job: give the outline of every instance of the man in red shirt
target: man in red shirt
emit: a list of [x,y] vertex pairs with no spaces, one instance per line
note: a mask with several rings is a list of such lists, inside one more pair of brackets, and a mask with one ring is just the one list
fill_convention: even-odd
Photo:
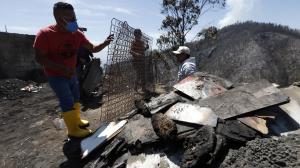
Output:
[[79,31],[74,10],[72,5],[64,2],[59,2],[54,5],[53,12],[56,23],[55,25],[51,25],[40,30],[35,39],[33,46],[35,50],[37,62],[41,64],[44,68],[45,73],[48,79],[49,84],[59,100],[60,106],[62,110],[62,115],[68,130],[68,137],[76,137],[80,138],[89,136],[92,132],[91,130],[86,128],[89,124],[87,120],[82,120],[80,116],[79,91],[78,82],[76,75],[76,56],[79,48],[83,47],[93,53],[99,52],[113,41],[113,35],[109,35],[107,39],[102,43],[98,45],[94,45],[87,40],[83,33]]

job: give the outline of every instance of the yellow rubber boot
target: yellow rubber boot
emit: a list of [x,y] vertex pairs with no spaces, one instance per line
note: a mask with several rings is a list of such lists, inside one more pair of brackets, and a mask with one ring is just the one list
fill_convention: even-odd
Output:
[[80,113],[81,110],[80,109],[80,104],[78,101],[76,104],[75,102],[73,108],[75,109],[77,120],[78,120],[78,124],[79,126],[84,128],[89,126],[89,121],[82,119],[81,120]]
[[92,131],[86,128],[83,128],[83,129],[78,126],[78,123],[76,114],[75,110],[70,110],[72,111],[63,112],[62,115],[66,126],[68,130],[68,136],[70,137],[83,138],[88,136],[92,134]]

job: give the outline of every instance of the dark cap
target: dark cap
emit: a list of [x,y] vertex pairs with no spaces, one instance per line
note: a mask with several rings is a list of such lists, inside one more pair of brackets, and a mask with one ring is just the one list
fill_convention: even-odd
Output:
[[64,2],[59,2],[55,3],[53,7],[53,11],[62,10],[60,9],[74,10],[73,6],[71,4]]

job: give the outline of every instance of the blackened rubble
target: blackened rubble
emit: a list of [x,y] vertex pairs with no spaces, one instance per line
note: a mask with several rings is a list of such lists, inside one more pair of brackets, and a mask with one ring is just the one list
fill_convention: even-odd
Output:
[[30,97],[32,94],[31,90],[30,89],[35,87],[38,88],[39,88],[38,84],[32,81],[25,81],[18,79],[4,79],[0,80],[0,103],[1,101],[10,100],[14,100],[26,97]]
[[[227,89],[222,92],[215,92],[207,89],[215,89],[215,87],[206,86],[205,92],[210,93],[216,93],[204,98],[196,99],[186,96],[184,92],[172,91],[152,99],[148,102],[138,101],[136,103],[137,110],[127,116],[128,122],[120,133],[106,146],[94,152],[97,156],[95,161],[90,162],[86,167],[165,167],[175,168],[180,167],[186,168],[201,167],[235,167],[252,166],[249,162],[256,159],[255,164],[259,165],[261,160],[266,162],[261,164],[270,167],[283,166],[296,167],[299,163],[299,148],[291,149],[292,145],[285,145],[285,138],[280,138],[275,140],[269,137],[276,136],[281,136],[276,131],[280,128],[281,133],[287,133],[299,129],[299,124],[291,129],[288,126],[284,127],[281,123],[296,122],[297,116],[293,115],[293,119],[284,110],[280,109],[282,104],[286,105],[285,108],[289,103],[289,98],[267,81],[263,80],[233,88],[226,86],[230,82],[219,82],[223,79],[214,80],[207,75],[204,77],[198,75],[197,81],[204,79],[215,86],[217,85]],[[182,107],[175,104],[194,104],[211,109],[211,113],[202,113],[201,110],[197,111],[197,115],[204,118],[208,115],[217,115],[218,117],[216,125],[204,123],[190,122],[188,117],[184,120],[172,119],[165,113],[173,107]],[[297,143],[300,138],[296,136],[288,141],[290,144]],[[265,154],[267,150],[274,154],[275,158],[265,158],[271,154]],[[278,157],[276,154],[276,150],[286,150],[291,151],[290,155],[283,151],[278,151]],[[238,97],[239,93],[245,93],[243,98]],[[196,89],[203,89],[203,86]],[[252,158],[247,155],[254,155]],[[273,149],[265,149],[269,147]],[[260,145],[253,145],[256,143]],[[277,143],[279,146],[275,147]]]
[[287,137],[284,136],[277,139],[273,138],[257,139],[247,142],[246,146],[244,146],[239,149],[231,149],[223,162],[220,167],[224,168],[231,167],[256,167],[260,168],[271,167],[277,168],[282,167],[300,167],[300,161],[299,157],[300,153],[300,135],[290,135]]
[[152,125],[154,130],[159,137],[165,140],[172,140],[176,139],[177,133],[177,127],[174,121],[164,114],[162,113],[157,113],[152,116]]

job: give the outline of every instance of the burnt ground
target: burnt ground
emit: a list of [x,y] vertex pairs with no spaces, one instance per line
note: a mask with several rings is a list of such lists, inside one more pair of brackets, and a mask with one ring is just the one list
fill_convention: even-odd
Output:
[[[7,168],[25,167],[32,168],[37,168],[41,167],[46,168],[58,167],[67,160],[66,159],[62,151],[64,141],[67,137],[64,129],[56,129],[53,121],[60,116],[60,109],[55,96],[50,87],[46,84],[42,84],[42,89],[36,93],[32,93],[21,91],[20,89],[33,82],[26,82],[14,79],[8,80],[0,80],[0,150],[0,167]],[[83,115],[87,118],[89,118],[93,129],[97,124],[98,112],[94,110],[86,110]]]
[[19,89],[21,81],[16,85],[14,94],[5,93],[11,98],[7,99],[3,99],[3,95],[1,95],[2,100],[0,102],[0,149],[2,149],[0,153],[0,167],[58,167],[60,163],[64,161],[65,159],[62,152],[62,147],[65,136],[64,130],[57,130],[52,121],[59,116],[59,107],[54,95],[48,86],[45,83],[39,93],[25,93]]
[[220,167],[224,168],[235,167],[256,167],[260,168],[271,167],[277,168],[278,167],[293,167],[297,168],[300,167],[300,145],[299,147],[300,141],[300,135],[290,135],[286,137],[275,138],[257,139],[250,141],[244,146],[238,149],[231,149],[223,162]]
[[[60,108],[57,99],[48,84],[37,84],[31,81],[24,81],[16,79],[6,79],[4,80],[0,80],[0,138],[0,168],[16,168],[20,167],[37,168],[45,168],[70,167],[66,157],[63,154],[63,147],[64,143],[67,138],[65,129],[58,129],[53,122],[60,117]],[[86,99],[86,101],[82,102],[82,114],[83,118],[88,119],[90,123],[90,129],[95,130],[100,124],[100,120],[101,112],[99,108],[101,105],[101,98],[97,97],[93,99]],[[43,87],[37,92],[33,92],[21,91],[22,88],[31,84]]]

